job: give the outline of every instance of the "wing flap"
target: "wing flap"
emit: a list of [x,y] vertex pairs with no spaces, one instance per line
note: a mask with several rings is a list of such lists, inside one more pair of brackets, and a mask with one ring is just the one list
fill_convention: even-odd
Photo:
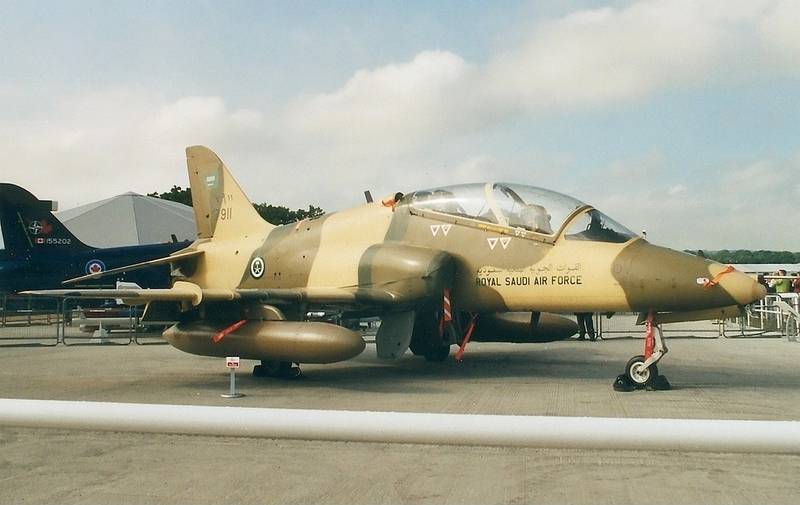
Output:
[[398,298],[395,294],[387,290],[376,288],[328,288],[307,287],[303,288],[255,289],[236,289],[236,298],[290,303],[306,302],[315,303],[369,303],[386,304],[391,303]]

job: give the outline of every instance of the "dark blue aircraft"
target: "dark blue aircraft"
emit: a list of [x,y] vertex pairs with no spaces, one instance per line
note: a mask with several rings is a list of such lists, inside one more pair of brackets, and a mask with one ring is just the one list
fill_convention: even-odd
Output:
[[[51,213],[53,202],[40,200],[24,188],[8,183],[0,183],[0,293],[14,293],[23,290],[61,288],[64,280],[166,256],[187,246],[189,242],[173,242],[157,244],[107,248],[96,248],[82,243]],[[169,288],[169,266],[156,266],[149,268],[121,274],[115,279],[96,280],[82,284],[96,287],[113,285],[115,280],[133,282],[144,288]]]

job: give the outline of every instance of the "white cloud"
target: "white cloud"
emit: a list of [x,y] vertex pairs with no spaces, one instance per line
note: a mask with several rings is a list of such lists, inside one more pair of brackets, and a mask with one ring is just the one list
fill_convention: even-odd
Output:
[[797,63],[800,58],[800,34],[797,29],[800,25],[800,2],[793,0],[783,0],[773,5],[765,13],[758,23],[758,29],[761,40],[765,47],[765,53],[779,66],[792,69],[796,73],[800,68]]
[[473,70],[461,57],[446,51],[422,52],[408,63],[387,65],[373,70],[360,70],[341,88],[331,93],[299,98],[292,102],[287,109],[286,122],[292,133],[329,142],[369,145],[378,133],[384,145],[393,145],[396,138],[403,146],[427,140],[431,134],[445,134],[445,129],[457,122],[462,115],[460,109],[461,87]]
[[741,195],[742,193],[753,194],[776,190],[789,184],[792,179],[792,174],[799,174],[800,163],[791,161],[761,160],[744,166],[732,169],[722,180],[722,189]]
[[719,168],[713,183],[690,180],[671,186],[665,191],[660,191],[661,182],[632,179],[614,188],[613,192],[601,196],[595,204],[605,212],[636,231],[646,227],[649,240],[674,248],[758,248],[797,250],[798,242],[790,227],[775,225],[781,220],[796,213],[795,194],[796,178],[800,171],[800,155],[787,159],[762,159],[740,166],[726,166]]
[[[65,100],[55,105],[46,118],[35,120],[6,120],[0,123],[0,150],[15,167],[10,181],[26,187],[42,198],[59,198],[63,208],[131,190],[143,192],[167,188],[177,180],[186,180],[183,149],[187,146],[200,143],[232,149],[242,145],[242,139],[255,137],[263,145],[268,134],[263,130],[260,112],[250,110],[229,110],[219,97],[190,97],[168,102],[154,95],[126,90],[110,92],[89,94]],[[100,183],[107,194],[97,194]]]
[[[552,109],[592,107],[641,99],[668,88],[701,86],[714,79],[727,80],[733,75],[757,78],[772,59],[796,56],[800,41],[795,29],[800,23],[798,2],[767,0],[643,0],[622,8],[605,8],[581,11],[534,25],[522,43],[490,58],[484,65],[472,63],[449,51],[425,51],[408,61],[356,72],[342,87],[331,92],[299,97],[286,108],[286,125],[295,134],[350,150],[393,152],[417,148],[440,137],[455,135],[518,115]],[[796,68],[793,60],[783,64]]]
[[651,179],[655,177],[663,171],[665,159],[662,153],[653,151],[641,156],[630,159],[618,160],[613,161],[608,170],[609,177],[616,179]]
[[668,194],[672,196],[679,195],[686,192],[688,189],[685,185],[679,184],[672,186],[668,189]]
[[570,107],[580,105],[592,105],[638,98],[665,87],[692,82],[712,65],[722,51],[721,26],[701,15],[697,6],[701,2],[639,2],[623,10],[611,8],[580,12],[541,25],[521,47],[502,55],[489,64],[486,77],[496,98],[532,111],[546,107]]

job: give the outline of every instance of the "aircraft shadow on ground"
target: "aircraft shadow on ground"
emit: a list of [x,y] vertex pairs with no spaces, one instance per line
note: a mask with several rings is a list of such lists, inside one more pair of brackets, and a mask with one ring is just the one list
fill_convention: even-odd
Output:
[[[243,367],[237,375],[239,387],[268,387],[297,390],[325,387],[332,389],[355,391],[405,394],[410,393],[436,393],[442,390],[436,387],[437,382],[519,379],[553,381],[607,381],[610,387],[615,377],[624,371],[625,361],[600,354],[574,354],[571,350],[561,349],[546,351],[510,351],[506,353],[476,351],[468,354],[461,363],[456,362],[452,355],[443,362],[429,362],[420,357],[408,355],[396,361],[383,363],[372,357],[330,365],[303,365],[304,376],[293,380],[252,377],[250,367]],[[779,370],[748,370],[709,363],[705,365],[667,357],[659,369],[672,382],[673,390],[761,388],[796,390],[796,379]],[[188,377],[180,381],[184,387],[218,387],[218,377],[202,377]]]

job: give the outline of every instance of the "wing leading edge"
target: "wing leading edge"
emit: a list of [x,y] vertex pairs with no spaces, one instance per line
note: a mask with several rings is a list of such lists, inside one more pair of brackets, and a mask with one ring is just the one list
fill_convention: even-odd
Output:
[[[63,281],[62,284],[71,284],[79,282],[101,278],[106,276],[165,264],[172,263],[202,255],[205,252],[201,250],[182,250],[168,256],[147,261],[124,266],[74,278]],[[61,291],[59,290],[51,290],[54,291]]]
[[171,289],[69,289],[24,291],[19,294],[44,297],[57,297],[91,299],[122,299],[126,304],[136,305],[154,301],[186,301],[196,306],[205,301],[222,301],[243,300],[262,301],[272,303],[296,303],[300,302],[338,304],[360,303],[387,304],[396,302],[400,296],[390,291],[377,288],[294,288],[272,289],[204,289],[193,283],[177,280]]

